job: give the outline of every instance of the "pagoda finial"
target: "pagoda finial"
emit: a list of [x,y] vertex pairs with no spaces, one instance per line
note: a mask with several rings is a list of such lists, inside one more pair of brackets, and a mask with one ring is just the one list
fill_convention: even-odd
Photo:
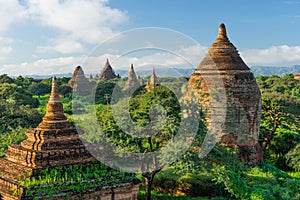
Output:
[[218,38],[216,39],[224,39],[228,40],[227,35],[226,28],[224,23],[221,23],[219,27]]
[[[46,107],[46,113],[44,117],[43,116],[43,121],[41,122],[37,128],[48,129],[54,128],[61,127],[65,126],[66,128],[68,126],[67,119],[64,114],[63,106],[60,100],[59,94],[58,93],[58,89],[57,85],[56,78],[57,77],[53,76],[52,81],[52,88],[50,97]],[[63,123],[63,125],[60,124]]]
[[52,86],[51,93],[50,97],[49,102],[55,102],[60,101],[58,93],[57,94],[58,89],[57,85],[56,78],[54,75],[52,78]]
[[156,73],[155,75],[155,70],[153,66],[152,73],[152,74],[150,78],[149,84],[151,87],[155,87],[158,83]]

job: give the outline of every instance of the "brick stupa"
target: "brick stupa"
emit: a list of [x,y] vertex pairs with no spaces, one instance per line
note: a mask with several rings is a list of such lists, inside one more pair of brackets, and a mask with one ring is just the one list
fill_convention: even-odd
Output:
[[[63,107],[57,92],[56,78],[53,78],[52,83],[52,89],[49,101],[46,109],[46,113],[38,127],[29,129],[25,132],[28,138],[19,145],[13,145],[9,146],[4,158],[0,158],[0,200],[27,200],[35,198],[25,193],[27,188],[20,185],[19,180],[25,177],[38,177],[41,170],[47,168],[51,168],[65,166],[72,166],[77,164],[83,167],[91,165],[95,163],[95,160],[87,150],[79,137],[77,129],[70,124],[64,114]],[[138,186],[130,183],[123,187],[114,187],[106,189],[98,188],[94,191],[90,191],[86,193],[76,193],[63,191],[61,195],[59,191],[54,197],[44,197],[41,199],[52,199],[61,200],[66,198],[65,195],[68,195],[69,199],[79,200],[80,199],[93,199],[112,198],[112,194],[120,200],[131,199],[137,199]],[[12,188],[18,188],[19,191],[17,195],[13,192]]]
[[99,78],[104,79],[102,78],[107,79],[121,78],[120,77],[120,76],[115,74],[115,73],[111,65],[110,64],[108,59],[107,59],[105,64],[103,68],[99,77]]
[[125,90],[135,89],[139,87],[140,85],[140,84],[137,77],[135,72],[134,69],[133,64],[131,64],[130,69],[128,74],[128,78],[125,84],[124,89]]
[[[254,77],[250,70],[241,58],[235,46],[229,40],[227,36],[225,25],[220,24],[218,36],[216,40],[209,49],[207,54],[190,78],[189,82],[199,94],[199,98],[202,108],[206,114],[206,118],[207,126],[214,132],[219,132],[219,138],[225,145],[232,146],[237,145],[239,148],[240,158],[248,163],[258,163],[262,158],[260,147],[258,143],[259,124],[261,111],[261,94]],[[223,121],[225,122],[219,130],[213,130]],[[224,91],[224,95],[220,95],[220,91]]]
[[150,75],[150,79],[148,83],[146,84],[145,89],[148,91],[154,88],[158,85],[159,85],[159,81],[156,75],[154,67],[153,66],[151,77]]
[[74,71],[73,74],[72,78],[69,81],[67,85],[71,87],[73,92],[77,92],[84,96],[85,95],[89,95],[91,92],[92,85],[85,76],[84,72],[81,66],[77,66]]

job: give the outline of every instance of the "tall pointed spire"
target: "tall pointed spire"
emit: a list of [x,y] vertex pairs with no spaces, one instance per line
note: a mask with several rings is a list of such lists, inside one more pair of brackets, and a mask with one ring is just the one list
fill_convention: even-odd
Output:
[[227,36],[226,28],[224,23],[221,23],[219,27],[219,30],[217,40],[229,41],[228,37]]
[[226,26],[222,23],[219,27],[218,35],[215,42],[210,47],[206,56],[202,62],[198,67],[198,69],[206,70],[210,70],[214,68],[218,68],[220,70],[250,70],[241,58],[236,47],[232,44],[227,36]]
[[126,90],[130,89],[134,90],[138,87],[140,86],[140,85],[137,78],[136,74],[133,67],[133,64],[131,64],[130,69],[128,75],[128,79],[126,83],[125,82],[124,90]]
[[153,88],[155,88],[159,83],[157,76],[156,77],[154,66],[152,69],[152,73],[149,81],[145,87],[147,91],[148,89],[148,91],[151,90]]
[[58,90],[56,78],[54,75],[52,78],[52,88],[50,97],[49,102],[58,102],[56,101],[60,102],[59,96],[57,92]]
[[64,114],[63,107],[62,102],[61,104],[60,98],[58,93],[58,89],[56,79],[56,77],[53,77],[52,80],[52,88],[50,97],[48,103],[46,107],[46,113],[44,117],[43,116],[43,121],[39,124],[38,128],[55,128],[54,125],[56,126],[59,124],[63,123],[63,125],[65,125],[69,124],[67,121],[67,119]]
[[130,72],[134,71],[133,64],[131,64],[130,67]]
[[155,87],[156,84],[158,84],[157,76],[156,76],[154,67],[153,66],[152,73],[152,74],[150,78],[149,84],[150,86]]

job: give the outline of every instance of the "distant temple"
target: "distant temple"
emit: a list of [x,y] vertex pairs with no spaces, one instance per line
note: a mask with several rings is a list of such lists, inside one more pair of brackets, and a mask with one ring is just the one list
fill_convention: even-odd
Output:
[[128,78],[125,84],[124,89],[124,90],[133,89],[137,89],[140,85],[140,84],[137,77],[133,67],[133,64],[131,64],[130,69],[128,74]]
[[74,71],[73,74],[72,78],[69,81],[67,85],[71,87],[72,88],[72,92],[80,92],[81,95],[87,95],[91,93],[91,84],[85,76],[83,69],[79,66],[77,66]]
[[296,80],[300,80],[300,73],[299,71],[297,75],[294,75],[294,79]]
[[[29,129],[25,132],[28,138],[19,145],[13,145],[9,146],[4,158],[0,158],[0,200],[15,200],[44,199],[48,200],[53,199],[57,200],[70,199],[84,199],[88,200],[101,199],[114,199],[118,200],[137,199],[137,194],[139,185],[131,179],[126,179],[119,181],[116,185],[114,181],[109,185],[95,185],[97,181],[102,180],[101,177],[85,180],[85,183],[80,181],[76,184],[82,184],[79,190],[73,190],[67,187],[67,186],[78,180],[64,183],[56,182],[49,183],[45,182],[43,185],[25,186],[19,181],[27,177],[38,180],[41,175],[41,171],[49,168],[49,170],[58,167],[70,167],[76,165],[83,169],[101,164],[93,158],[82,142],[77,132],[77,129],[70,124],[64,114],[63,107],[57,92],[56,78],[53,78],[51,95],[46,109],[46,113],[42,121],[37,128]],[[110,175],[110,177],[103,177],[103,180],[107,179],[118,180],[122,178],[115,175]],[[43,190],[44,188],[57,186],[55,192],[47,190]],[[114,171],[112,168],[110,171]]]
[[154,88],[158,85],[159,85],[159,81],[155,73],[154,67],[153,66],[151,77],[150,75],[150,79],[148,83],[146,84],[145,89],[148,91]]
[[105,64],[100,74],[101,75],[97,77],[101,79],[105,78],[103,79],[107,79],[122,78],[118,75],[120,74],[116,75],[115,73],[108,60],[109,59],[107,59]]
[[[219,139],[226,145],[231,146],[237,145],[239,149],[240,158],[247,163],[259,163],[262,159],[262,155],[260,146],[258,142],[259,125],[261,108],[261,94],[254,77],[250,70],[240,57],[236,48],[229,40],[227,36],[225,24],[220,24],[218,36],[216,40],[209,49],[207,54],[190,78],[189,84],[193,86],[199,96],[200,103],[206,115],[207,126],[214,132],[221,132]],[[213,130],[225,119],[224,127],[220,127],[221,130]],[[219,94],[223,91],[224,95]]]

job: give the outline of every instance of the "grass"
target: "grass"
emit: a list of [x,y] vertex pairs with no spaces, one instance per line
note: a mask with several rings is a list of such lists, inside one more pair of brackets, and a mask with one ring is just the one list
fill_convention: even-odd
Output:
[[[209,199],[214,200],[228,200],[231,198],[217,197],[212,198],[198,197],[189,197],[181,195],[168,194],[159,192],[154,190],[151,192],[152,198],[152,200],[190,200],[188,199],[195,200],[205,200]],[[141,200],[145,199],[145,187],[142,185],[141,184],[138,195],[138,199]]]

